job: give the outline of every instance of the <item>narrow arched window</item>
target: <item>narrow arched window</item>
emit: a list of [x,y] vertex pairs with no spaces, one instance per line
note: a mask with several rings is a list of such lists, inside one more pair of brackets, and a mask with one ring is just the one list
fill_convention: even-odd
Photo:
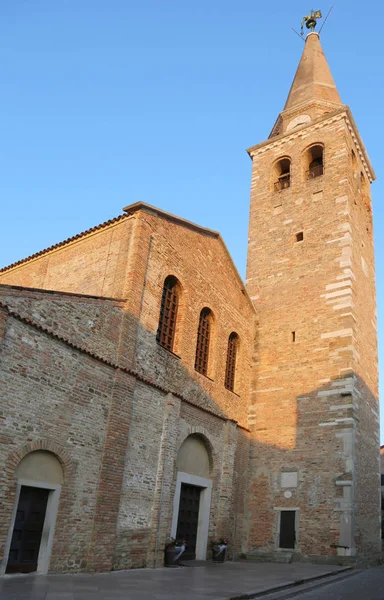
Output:
[[209,308],[203,308],[200,314],[197,339],[195,362],[195,370],[206,376],[207,376],[208,370],[209,352],[211,333],[212,318],[212,313]]
[[227,358],[226,363],[225,382],[225,386],[229,391],[234,391],[235,379],[236,367],[236,363],[238,347],[238,335],[232,331],[228,339]]
[[323,175],[324,170],[323,157],[323,146],[318,144],[319,145],[315,145],[308,149],[307,154],[307,170],[306,174],[308,179],[312,179],[317,177]]
[[286,157],[278,160],[274,165],[274,191],[280,191],[290,187],[291,169],[291,162],[290,158]]
[[173,276],[168,276],[164,282],[161,304],[160,315],[156,339],[159,344],[168,350],[173,351],[174,341],[175,335],[179,296],[178,291],[178,280]]

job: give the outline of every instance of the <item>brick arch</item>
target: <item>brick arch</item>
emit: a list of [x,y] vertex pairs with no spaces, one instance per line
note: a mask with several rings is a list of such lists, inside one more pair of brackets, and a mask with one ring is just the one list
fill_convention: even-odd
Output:
[[60,463],[63,469],[65,484],[73,477],[75,470],[75,465],[68,454],[58,443],[48,439],[38,439],[24,445],[9,455],[6,465],[6,472],[10,478],[13,476],[19,464],[23,458],[32,452],[39,450],[50,452],[56,456]]
[[183,438],[179,444],[177,450],[177,455],[186,439],[192,435],[196,435],[200,437],[203,441],[205,445],[208,454],[209,460],[210,472],[212,477],[214,470],[218,463],[217,457],[217,453],[212,442],[210,440],[208,431],[204,427],[198,426],[188,426],[188,433]]
[[303,149],[301,153],[301,160],[304,180],[309,167],[311,162],[314,158],[313,153],[316,149],[321,148],[321,153],[319,154],[319,158],[321,155],[322,165],[324,169],[325,151],[325,146],[324,142],[318,141],[316,142],[312,142]]

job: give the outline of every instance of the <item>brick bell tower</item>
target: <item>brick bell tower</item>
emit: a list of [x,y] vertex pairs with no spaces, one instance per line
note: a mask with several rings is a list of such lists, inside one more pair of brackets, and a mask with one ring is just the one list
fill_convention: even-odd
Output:
[[286,103],[273,128],[268,140],[250,148],[248,152],[252,160],[252,174],[247,271],[247,288],[258,314],[249,420],[252,440],[248,496],[245,551],[250,554],[273,553],[323,557],[373,555],[381,550],[380,515],[378,374],[374,257],[370,185],[375,176],[349,108],[342,103],[321,46],[318,33],[312,32],[307,37],[303,53]]

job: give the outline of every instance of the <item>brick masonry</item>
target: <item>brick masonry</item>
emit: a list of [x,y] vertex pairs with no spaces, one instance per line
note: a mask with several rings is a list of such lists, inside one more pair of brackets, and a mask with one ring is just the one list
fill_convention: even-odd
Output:
[[[372,172],[348,108],[331,104],[320,96],[283,111],[279,121],[280,130],[264,143],[249,150],[253,162],[247,276],[247,287],[258,313],[257,348],[254,363],[250,413],[251,439],[251,469],[248,500],[250,525],[246,547],[257,554],[276,548],[278,544],[278,519],[280,509],[299,508],[299,528],[296,548],[308,556],[371,554],[380,551],[378,444],[379,440],[374,258],[373,251],[372,212],[369,185]],[[324,147],[324,173],[312,179],[306,177],[308,148],[319,143]],[[283,156],[291,159],[290,187],[276,192],[274,165]],[[297,472],[297,482],[286,489],[282,483],[283,472]],[[290,123],[302,113],[308,116],[305,126],[290,130]],[[303,90],[300,67],[293,88]],[[318,44],[318,36],[313,34],[310,44]],[[304,240],[297,242],[297,232],[303,232]]]
[[[85,271],[83,282],[77,272],[74,290],[64,276],[67,270],[65,245],[53,250],[54,254],[62,253],[62,267],[52,285],[53,275],[46,271],[47,282],[61,291],[45,291],[43,279],[38,280],[40,290],[23,286],[31,280],[39,262],[52,260],[45,254],[17,268],[11,285],[1,284],[0,303],[9,310],[2,313],[1,386],[8,390],[4,398],[6,440],[2,446],[4,462],[25,443],[25,433],[30,443],[47,439],[71,458],[74,469],[70,479],[66,470],[50,564],[51,572],[104,570],[162,565],[164,545],[170,534],[177,471],[175,464],[179,448],[187,436],[198,433],[211,453],[213,489],[209,535],[226,534],[234,540],[233,551],[240,550],[240,537],[236,532],[242,520],[245,478],[241,477],[242,491],[233,486],[238,474],[235,456],[245,470],[248,457],[247,408],[250,367],[249,350],[251,343],[254,310],[222,242],[217,234],[168,220],[148,209],[141,209],[126,218],[134,223],[129,255],[117,258],[111,269],[121,263],[125,281],[104,271],[106,279],[120,282],[107,290],[112,298],[94,296],[95,289]],[[182,288],[175,354],[170,353],[158,345],[155,340],[164,278],[170,273],[177,275]],[[215,317],[209,379],[193,370],[199,312],[205,305],[211,308]],[[233,331],[237,331],[241,342],[237,365],[235,394],[224,387],[225,358],[228,336]],[[15,466],[7,472],[1,539],[4,549],[16,487]],[[85,255],[78,263],[87,259],[89,242],[86,238],[73,242],[80,253],[83,243]],[[93,247],[98,249],[97,235],[105,236],[107,232],[91,233]],[[127,227],[124,219],[111,228]],[[72,261],[74,250],[70,248],[68,261]]]
[[[162,565],[164,545],[171,533],[179,448],[190,434],[204,439],[209,458],[212,492],[208,537],[226,535],[231,539],[231,554],[268,555],[279,550],[279,511],[297,509],[295,553],[299,556],[327,559],[377,553],[380,548],[377,358],[372,217],[369,183],[374,175],[349,109],[341,103],[316,35],[311,34],[286,106],[267,141],[251,148],[252,178],[246,290],[220,235],[140,202],[124,209],[124,214],[0,271],[0,387],[2,394],[0,444],[0,551],[4,554],[15,498],[17,464],[30,452],[40,448],[56,454],[65,472],[49,566],[51,572],[100,571]],[[166,276],[176,276],[181,290],[173,353],[155,342],[163,287]],[[213,318],[208,378],[194,370],[199,313],[204,307],[211,308]],[[235,331],[240,338],[234,392],[224,388],[228,336]],[[324,147],[324,174],[308,180],[308,149],[315,143]],[[275,192],[276,160],[291,158],[290,187]]]

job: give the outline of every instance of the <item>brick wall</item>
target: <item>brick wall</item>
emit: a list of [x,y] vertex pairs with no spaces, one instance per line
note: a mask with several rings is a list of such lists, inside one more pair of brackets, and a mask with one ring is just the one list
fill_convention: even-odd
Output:
[[0,285],[0,301],[21,316],[32,320],[37,324],[83,348],[112,361],[117,361],[118,342],[122,325],[124,303],[103,299],[86,297],[74,294],[48,293],[44,291]]
[[65,482],[61,496],[51,561],[51,569],[55,571],[87,570],[87,560],[97,499],[97,493],[110,401],[114,379],[114,370],[105,365],[12,317],[8,317],[0,354],[0,387],[2,391],[2,443],[0,447],[0,460],[2,467],[0,534],[0,546],[3,551],[12,511],[16,488],[15,469],[23,454],[40,447],[54,451],[62,461],[68,456],[72,469],[64,467]]
[[[218,235],[204,236],[144,212],[136,214],[135,236],[131,241],[131,252],[124,267],[124,301],[88,296],[94,289],[85,278],[78,277],[80,293],[68,278],[66,293],[4,285],[0,286],[0,299],[9,309],[7,332],[1,347],[1,383],[7,391],[5,410],[8,439],[12,439],[15,457],[7,473],[7,506],[4,514],[2,538],[4,544],[14,498],[15,484],[14,473],[19,460],[23,434],[28,430],[28,443],[46,445],[59,456],[65,456],[71,467],[62,491],[50,568],[51,572],[102,570],[162,565],[164,545],[170,536],[177,471],[176,460],[179,448],[188,435],[195,432],[202,436],[211,452],[213,489],[209,535],[224,534],[235,540],[236,528],[241,531],[248,448],[247,433],[229,419],[246,422],[250,365],[247,351],[251,344],[253,311]],[[164,278],[171,272],[177,274],[183,287],[177,337],[177,355],[158,346],[155,340]],[[200,310],[208,304],[215,314],[211,378],[205,378],[194,371],[194,347]],[[224,378],[227,341],[232,330],[239,334],[241,342],[236,375],[236,394],[225,389]],[[194,261],[183,248],[186,243],[189,248],[200,244],[200,258]],[[174,242],[173,247],[164,239],[167,229]],[[215,279],[215,271],[219,266],[221,275]],[[117,295],[117,287],[109,290]]]
[[134,237],[133,226],[135,220],[124,214],[123,216],[92,229],[84,235],[80,234],[64,243],[58,244],[46,253],[36,255],[8,269],[0,271],[0,283],[27,287],[113,297],[120,298],[124,297],[124,288],[126,280],[126,272],[130,251],[130,247]]
[[[360,191],[351,189],[352,166],[351,145],[358,158],[357,138],[352,139],[346,113],[337,111],[320,118],[316,123],[252,149],[253,161],[247,278],[247,287],[258,313],[257,344],[251,395],[250,419],[252,439],[249,509],[251,522],[248,548],[256,550],[277,548],[278,511],[273,508],[300,507],[300,524],[298,551],[306,555],[354,554],[356,544],[359,554],[379,549],[378,529],[379,519],[377,461],[377,370],[373,252],[371,234],[366,231],[370,218],[370,208],[364,207]],[[310,144],[324,143],[324,175],[306,180],[304,154]],[[274,190],[273,163],[282,156],[291,156],[291,186],[281,191]],[[297,471],[298,485],[291,489],[282,488],[281,481],[282,471]],[[296,232],[304,232],[304,241],[296,242]],[[368,493],[367,517],[363,518]],[[359,172],[366,169],[359,162]],[[263,510],[256,509],[258,500]]]
[[[156,380],[163,385],[167,381],[172,381],[174,391],[187,394],[193,402],[218,411],[227,417],[246,425],[251,352],[254,312],[222,243],[214,235],[206,234],[197,235],[193,230],[143,211],[137,216],[148,225],[148,231],[141,243],[143,254],[147,257],[144,290],[139,318],[140,326],[137,343],[136,366],[142,373],[156,373]],[[157,344],[156,338],[164,280],[169,275],[175,275],[180,282],[181,293],[174,352],[179,359]],[[208,372],[208,378],[194,370],[197,334],[200,312],[206,306],[212,310],[214,317]],[[227,390],[224,385],[228,338],[233,331],[239,335],[240,342],[235,383],[235,393]]]

